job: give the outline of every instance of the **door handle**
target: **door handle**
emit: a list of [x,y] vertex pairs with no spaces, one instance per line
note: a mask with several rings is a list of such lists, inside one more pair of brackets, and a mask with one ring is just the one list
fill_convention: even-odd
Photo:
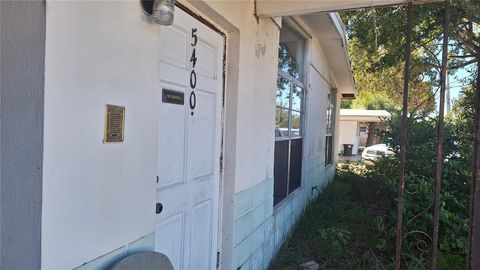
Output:
[[160,214],[163,210],[163,205],[160,203],[156,203],[156,214]]

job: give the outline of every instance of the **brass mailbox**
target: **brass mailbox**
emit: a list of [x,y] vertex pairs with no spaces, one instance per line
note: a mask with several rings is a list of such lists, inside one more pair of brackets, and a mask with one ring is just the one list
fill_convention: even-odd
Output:
[[105,129],[104,132],[104,143],[115,142],[124,142],[125,114],[125,107],[114,105],[106,105]]

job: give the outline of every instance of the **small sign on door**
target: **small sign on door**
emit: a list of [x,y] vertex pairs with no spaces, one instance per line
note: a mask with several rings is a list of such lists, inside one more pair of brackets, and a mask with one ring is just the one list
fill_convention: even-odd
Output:
[[166,89],[162,89],[162,102],[165,103],[175,104],[180,105],[184,105],[184,94],[183,92]]

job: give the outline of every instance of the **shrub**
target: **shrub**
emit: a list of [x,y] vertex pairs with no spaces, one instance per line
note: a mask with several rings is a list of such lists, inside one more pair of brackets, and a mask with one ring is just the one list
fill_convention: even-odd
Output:
[[[403,253],[409,268],[427,267],[430,263],[431,257],[433,222],[434,185],[437,141],[436,136],[436,127],[437,119],[431,117],[425,113],[412,116],[409,118],[404,201],[403,230]],[[439,236],[439,264],[442,269],[452,269],[463,268],[465,264],[468,229],[468,221],[471,157],[462,151],[469,142],[462,141],[467,135],[458,136],[458,130],[453,122],[447,118],[445,129],[445,134],[442,173],[441,204]],[[399,113],[394,113],[392,119],[387,122],[387,131],[383,131],[381,135],[385,142],[391,146],[395,152],[394,156],[381,159],[375,162],[366,173],[367,178],[383,181],[391,194],[396,194],[391,197],[393,208],[385,223],[386,232],[392,236],[396,235],[396,225],[397,219],[396,212],[398,200],[397,196],[399,173],[399,139],[401,118]]]

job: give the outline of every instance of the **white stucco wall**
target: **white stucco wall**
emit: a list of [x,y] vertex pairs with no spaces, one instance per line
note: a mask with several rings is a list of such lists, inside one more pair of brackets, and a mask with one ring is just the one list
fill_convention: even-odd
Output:
[[[42,229],[42,269],[70,269],[110,252],[154,231],[155,204],[156,154],[158,136],[156,106],[159,97],[159,44],[162,27],[147,22],[138,2],[93,2],[87,1],[67,2],[47,1],[45,101],[45,136]],[[334,176],[335,167],[324,165],[325,123],[328,90],[335,85],[320,41],[315,38],[308,41],[307,67],[307,103],[302,188],[287,199],[283,206],[273,209],[273,178],[275,107],[279,29],[272,19],[254,17],[254,1],[183,2],[226,33],[227,44],[233,40],[239,41],[227,48],[226,117],[228,132],[234,130],[235,140],[223,141],[236,149],[232,155],[225,151],[224,161],[234,163],[232,174],[222,180],[224,196],[228,188],[232,188],[232,196],[223,198],[223,207],[232,213],[222,213],[228,222],[223,224],[221,241],[232,241],[231,245],[222,245],[222,255],[231,252],[222,269],[235,268],[246,263],[253,269],[260,269],[267,264],[300,214],[305,202],[317,194],[311,187],[321,187]],[[126,106],[126,138],[124,143],[106,144],[102,143],[105,108],[106,103]]]
[[358,123],[357,121],[340,121],[339,124],[339,140],[337,148],[339,153],[343,151],[343,144],[353,144],[352,153],[352,154],[356,154],[358,152],[358,148],[360,140],[359,136]]
[[328,103],[328,95],[331,88],[334,88],[334,82],[330,77],[330,70],[324,52],[318,39],[314,37],[308,42],[309,48],[307,56],[308,69],[307,78],[307,97],[305,131],[306,129],[305,140],[305,150],[304,159],[310,159],[318,157],[324,162],[325,158],[324,156],[326,129],[326,115]]
[[[139,2],[47,1],[46,22],[46,47],[44,149],[42,236],[42,269],[71,269],[154,231],[157,127],[156,101],[160,98],[159,83],[159,52],[158,47],[161,27],[145,22]],[[105,104],[126,106],[126,138],[124,143],[103,144]]]
[[[154,230],[154,215],[157,135],[155,105],[160,93],[158,89],[159,57],[158,47],[161,27],[146,21],[138,2],[91,2],[87,1],[67,2],[48,1],[47,6],[47,19],[45,109],[44,196],[42,222],[42,267],[46,269],[66,269],[78,266],[142,236],[149,234]],[[274,115],[277,63],[278,29],[271,19],[256,19],[253,13],[255,3],[240,1],[236,3],[210,2],[211,8],[220,14],[241,33],[239,48],[237,140],[238,149],[236,157],[235,190],[240,191],[273,177]],[[126,139],[124,143],[106,144],[102,143],[105,107],[108,103],[126,107]]]
[[[208,5],[234,26],[240,34],[239,44],[237,114],[237,156],[235,157],[237,170],[235,176],[235,191],[239,192],[255,185],[266,179],[273,177],[273,168],[274,130],[275,116],[274,111],[276,92],[276,82],[278,59],[278,47],[279,33],[278,28],[270,18],[257,19],[254,15],[254,1],[208,1]],[[227,85],[227,92],[231,89]],[[249,168],[248,170],[237,168]]]
[[[320,42],[317,38],[307,39],[306,61],[307,75],[305,79],[306,91],[306,102],[304,148],[302,170],[302,186],[273,208],[272,203],[273,186],[274,180],[270,179],[242,190],[236,190],[234,212],[234,231],[233,235],[234,243],[232,263],[225,266],[233,269],[266,269],[269,262],[279,249],[290,231],[301,215],[303,209],[308,201],[315,197],[321,189],[335,176],[335,164],[325,166],[325,156],[326,114],[330,89],[335,87],[335,83],[330,77],[331,71]],[[238,145],[242,148],[252,146],[257,149],[263,149],[257,141],[253,141],[248,145]],[[256,130],[258,134],[264,134],[266,128]],[[338,108],[336,112],[336,127],[338,130]],[[266,191],[266,198],[261,198]],[[248,167],[241,167],[240,169],[248,169]],[[273,134],[269,139],[274,140]],[[243,181],[243,179],[236,179],[236,181]]]

